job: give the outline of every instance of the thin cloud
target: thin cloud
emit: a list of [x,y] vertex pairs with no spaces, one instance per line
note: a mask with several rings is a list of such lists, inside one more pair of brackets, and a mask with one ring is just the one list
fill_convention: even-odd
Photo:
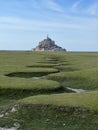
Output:
[[75,10],[83,0],[79,0],[77,1],[72,5],[72,9],[74,9]]
[[45,6],[43,7],[47,7],[45,8],[52,10],[53,11],[60,12],[64,12],[63,8],[55,1],[53,0],[41,0],[43,5]]
[[89,7],[87,10],[87,13],[91,15],[98,15],[98,3],[95,3],[90,6]]
[[[81,18],[76,19],[70,18],[70,21],[67,21],[66,23],[60,20],[58,22],[48,21],[50,22],[42,20],[41,21],[29,19],[29,20],[23,18],[11,17],[0,17],[0,30],[13,30],[28,31],[40,31],[38,30],[42,31],[45,30],[43,31],[52,30],[60,30],[58,31],[68,29],[83,30],[97,30],[96,26],[98,26],[97,20],[95,19],[81,19],[83,18],[79,19]],[[71,21],[73,22],[70,22]]]

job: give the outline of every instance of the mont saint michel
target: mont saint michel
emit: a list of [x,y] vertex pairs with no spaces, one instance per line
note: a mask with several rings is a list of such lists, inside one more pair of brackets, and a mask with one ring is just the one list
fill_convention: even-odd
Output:
[[39,42],[38,46],[37,46],[32,50],[35,51],[65,51],[67,50],[61,47],[54,43],[56,42],[54,41],[49,37],[48,36],[47,34],[47,38],[43,40],[40,42]]

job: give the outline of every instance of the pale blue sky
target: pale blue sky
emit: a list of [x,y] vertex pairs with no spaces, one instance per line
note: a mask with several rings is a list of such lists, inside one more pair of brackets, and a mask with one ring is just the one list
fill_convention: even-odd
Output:
[[98,0],[0,0],[0,50],[29,50],[37,45],[39,41],[43,40],[46,36],[48,34],[54,40],[55,40],[58,45],[63,47],[67,49],[69,51],[98,51]]

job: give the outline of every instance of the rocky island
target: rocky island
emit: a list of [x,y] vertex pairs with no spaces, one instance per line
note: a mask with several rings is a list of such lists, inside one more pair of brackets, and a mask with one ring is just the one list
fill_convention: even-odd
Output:
[[38,46],[35,47],[37,48],[33,48],[33,51],[65,51],[67,50],[55,44],[55,41],[54,41],[50,38],[47,36],[47,38],[40,42],[39,42]]

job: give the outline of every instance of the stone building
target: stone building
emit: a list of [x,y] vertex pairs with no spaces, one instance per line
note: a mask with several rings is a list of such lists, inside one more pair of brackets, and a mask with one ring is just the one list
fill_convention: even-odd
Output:
[[58,46],[58,45],[55,44],[55,41],[54,41],[50,38],[47,36],[47,38],[40,42],[39,42],[38,46],[35,46],[37,47],[32,50],[35,51],[65,51],[67,50],[63,48]]

